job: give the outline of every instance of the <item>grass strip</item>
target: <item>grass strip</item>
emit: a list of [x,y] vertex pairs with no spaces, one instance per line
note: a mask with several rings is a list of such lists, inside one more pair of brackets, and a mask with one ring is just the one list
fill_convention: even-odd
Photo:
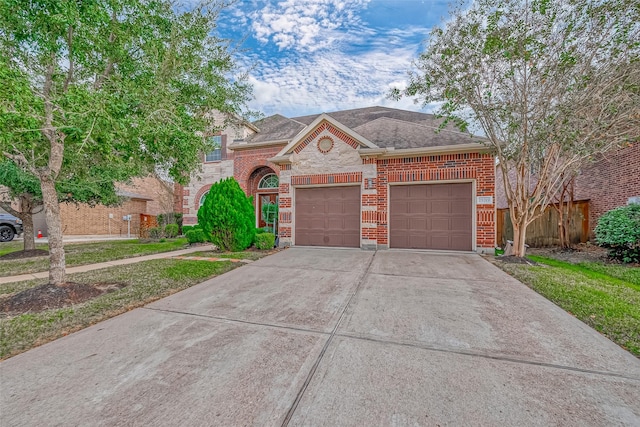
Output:
[[618,280],[620,285],[628,286],[640,292],[640,268],[631,267],[622,265],[606,265],[592,262],[586,263],[580,263],[576,264],[545,257],[532,255],[526,257],[536,262],[551,266],[556,267],[582,274],[590,278],[609,281],[614,281]]
[[[587,268],[579,264],[572,264],[546,258],[545,257],[529,257],[542,265],[535,266],[501,263],[501,268],[545,297],[626,349],[635,355],[640,357],[640,292],[635,284],[598,270],[593,267]],[[602,271],[613,272],[616,276],[627,277],[628,272],[615,270],[629,268],[622,266],[608,266]]]
[[[66,263],[67,267],[77,266],[147,255],[183,249],[188,248],[188,242],[184,237],[175,239],[168,239],[163,242],[145,242],[138,240],[109,241],[89,243],[71,243],[65,244]],[[0,277],[47,271],[49,267],[49,257],[4,260],[0,260]]]
[[[69,282],[88,283],[124,283],[128,285],[122,289],[102,295],[86,302],[65,308],[0,318],[0,359],[4,359],[122,313],[164,297],[241,266],[241,263],[162,259],[68,275]],[[13,292],[44,284],[47,280],[34,280],[8,285],[0,285],[4,292],[9,285]]]

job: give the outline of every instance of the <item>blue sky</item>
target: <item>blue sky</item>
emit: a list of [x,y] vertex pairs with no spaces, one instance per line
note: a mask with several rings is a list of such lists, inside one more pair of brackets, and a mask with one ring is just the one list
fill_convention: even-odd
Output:
[[244,40],[237,60],[243,67],[250,70],[250,80],[254,87],[254,98],[249,107],[267,116],[276,113],[290,117],[316,113],[379,105],[405,109],[426,111],[409,99],[404,99],[398,102],[386,99],[386,94],[390,87],[405,85],[412,61],[420,53],[431,28],[447,17],[447,1],[417,0],[240,0],[235,4],[222,12],[219,21],[219,32],[222,37],[237,41]]

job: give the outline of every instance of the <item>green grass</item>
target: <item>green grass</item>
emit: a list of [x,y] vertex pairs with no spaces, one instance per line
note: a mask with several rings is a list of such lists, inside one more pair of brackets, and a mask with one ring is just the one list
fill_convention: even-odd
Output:
[[538,256],[528,257],[541,265],[533,266],[503,263],[500,267],[542,295],[625,348],[635,355],[640,357],[640,269],[621,265],[607,265],[595,263],[574,264]]
[[[67,267],[90,264],[114,260],[184,249],[188,246],[186,238],[178,238],[176,239],[168,239],[163,242],[152,242],[144,243],[138,240],[109,241],[90,243],[71,243],[65,244],[66,263]],[[0,277],[7,276],[47,271],[49,266],[49,261],[46,256],[34,258],[6,260],[0,259]],[[9,249],[6,253],[22,249],[21,245],[16,248]],[[13,245],[19,242],[10,242],[9,245]],[[4,250],[4,243],[0,247]]]
[[[10,242],[4,242],[0,243],[0,256],[13,252],[23,250],[24,245],[22,241],[17,241],[15,240]],[[36,244],[36,249],[48,250],[48,244]]]
[[[68,275],[68,281],[83,283],[127,283],[126,287],[71,307],[0,318],[0,358],[7,358],[70,333],[184,289],[210,278],[224,273],[242,265],[238,263],[166,259],[141,262],[135,264]],[[46,280],[34,280],[0,286],[0,293],[11,293],[46,283]]]

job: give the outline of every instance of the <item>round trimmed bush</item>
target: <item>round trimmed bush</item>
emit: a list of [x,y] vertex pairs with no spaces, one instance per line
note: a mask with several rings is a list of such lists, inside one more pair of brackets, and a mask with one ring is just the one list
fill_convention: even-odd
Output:
[[640,204],[632,204],[611,210],[601,216],[595,229],[596,242],[601,246],[609,249],[609,256],[626,263],[635,262],[640,262]]
[[167,224],[164,229],[164,233],[165,237],[170,238],[174,238],[178,236],[179,228],[178,224]]
[[198,223],[211,242],[223,251],[241,251],[247,248],[252,244],[255,234],[255,216],[253,204],[251,198],[247,197],[234,178],[227,178],[212,185],[203,203],[198,212]]
[[272,249],[275,243],[275,235],[271,233],[260,233],[255,236],[255,244],[256,248],[261,250]]

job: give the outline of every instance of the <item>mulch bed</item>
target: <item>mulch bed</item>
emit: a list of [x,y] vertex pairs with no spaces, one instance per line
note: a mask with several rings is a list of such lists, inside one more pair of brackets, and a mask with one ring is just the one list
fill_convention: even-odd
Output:
[[0,260],[23,259],[44,256],[48,256],[49,252],[47,250],[37,249],[33,249],[35,250],[19,251],[11,252],[0,256]]
[[31,312],[37,312],[49,309],[56,309],[83,302],[96,297],[105,293],[114,291],[127,286],[121,283],[107,283],[85,284],[69,282],[59,285],[55,285],[47,284],[28,289],[9,296],[5,297],[0,300],[0,313],[5,315],[10,314],[21,314]]
[[534,265],[538,265],[537,263],[529,259],[511,255],[509,256],[501,256],[494,258],[497,260],[507,263],[517,264]]

